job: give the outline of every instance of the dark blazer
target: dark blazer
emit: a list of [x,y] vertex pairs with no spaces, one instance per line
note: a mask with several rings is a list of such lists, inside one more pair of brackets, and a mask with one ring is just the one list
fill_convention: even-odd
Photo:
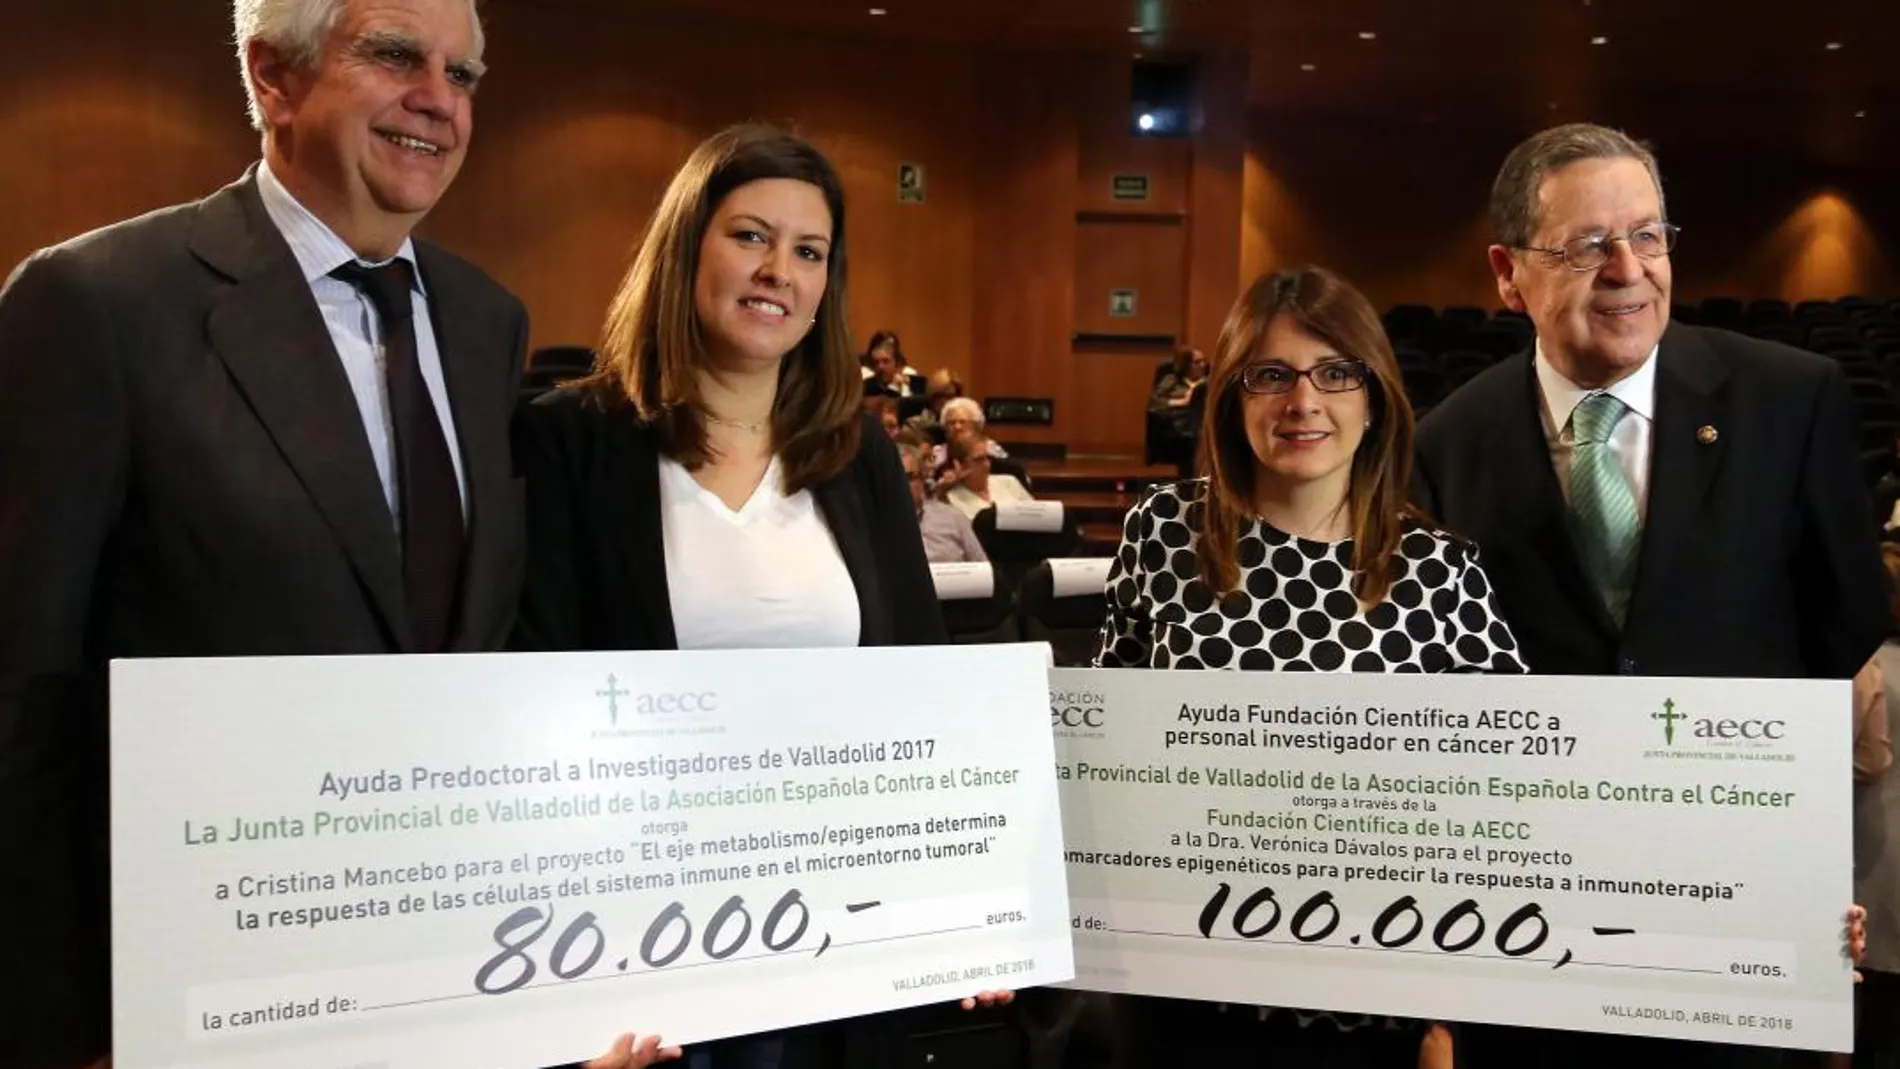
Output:
[[1427,512],[1480,545],[1505,616],[1517,632],[1529,670],[1538,674],[1850,678],[1876,649],[1887,631],[1886,577],[1878,557],[1856,445],[1857,419],[1843,375],[1835,362],[1787,347],[1714,330],[1672,323],[1660,343],[1647,511],[1633,598],[1620,634],[1579,562],[1540,416],[1541,396],[1529,353],[1508,360],[1478,375],[1430,413],[1420,426],[1414,498]]
[[[0,945],[0,975],[23,978],[0,1003],[0,1067],[63,1065],[103,1053],[108,1045],[106,664],[111,658],[392,653],[412,649],[401,578],[399,543],[346,376],[300,268],[247,177],[205,199],[125,222],[32,255],[0,291],[0,611],[0,850],[0,915],[23,920]],[[509,459],[508,427],[528,335],[523,306],[471,264],[418,241],[417,260],[427,288],[469,489],[469,555],[453,649],[490,650],[503,646],[517,606],[522,548],[521,492]]]
[[887,396],[922,402],[927,395],[928,383],[926,376],[912,372],[906,371],[901,374],[910,392],[908,396],[902,396],[899,387],[887,385],[875,376],[864,379],[864,396]]
[[[571,387],[546,394],[519,410],[516,432],[516,459],[527,481],[529,557],[516,643],[522,649],[563,650],[677,649],[664,551],[659,502],[659,455],[652,432],[635,422],[629,407],[606,408]],[[874,420],[865,418],[856,460],[837,475],[813,487],[814,497],[832,532],[856,588],[860,611],[860,644],[867,646],[945,644],[948,638],[923,548],[913,500],[894,447]]]
[[[530,551],[515,646],[528,650],[661,650],[678,648],[664,553],[657,444],[651,430],[639,424],[625,404],[601,403],[598,395],[567,387],[542,396],[518,411],[515,438],[516,461],[527,481]],[[860,613],[861,646],[946,644],[948,637],[925,555],[913,500],[894,447],[874,419],[864,418],[855,462],[812,489],[855,585]],[[884,1015],[788,1032],[783,1069],[869,1069],[896,1064],[890,1057],[918,1021],[940,1022],[945,1015],[926,1011]],[[710,1044],[715,1066],[746,1063],[744,1038]]]

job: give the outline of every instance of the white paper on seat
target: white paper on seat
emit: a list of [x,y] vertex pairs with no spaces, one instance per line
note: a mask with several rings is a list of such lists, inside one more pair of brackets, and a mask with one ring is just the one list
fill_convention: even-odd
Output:
[[993,567],[987,562],[932,562],[930,568],[939,601],[990,598],[995,591]]
[[1098,595],[1104,593],[1113,558],[1102,557],[1098,558],[1054,558],[1049,560],[1053,581],[1053,595],[1058,598],[1082,595]]
[[996,504],[996,530],[1003,531],[1046,533],[1058,533],[1063,529],[1064,511],[1061,501],[1004,501]]

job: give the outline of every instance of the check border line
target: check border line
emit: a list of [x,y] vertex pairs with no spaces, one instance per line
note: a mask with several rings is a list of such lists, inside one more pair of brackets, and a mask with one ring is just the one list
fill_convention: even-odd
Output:
[[[587,983],[630,979],[770,958],[779,959],[801,955],[817,955],[819,947],[778,952],[767,951],[722,959],[622,972],[616,971],[596,976],[578,977],[574,979],[532,982],[502,994],[509,995],[524,991],[569,986]],[[985,929],[991,927],[982,923],[963,926],[846,942],[829,943],[830,948],[862,946],[916,939]],[[363,1013],[472,999],[499,997],[478,991],[362,1007],[354,1012]]]

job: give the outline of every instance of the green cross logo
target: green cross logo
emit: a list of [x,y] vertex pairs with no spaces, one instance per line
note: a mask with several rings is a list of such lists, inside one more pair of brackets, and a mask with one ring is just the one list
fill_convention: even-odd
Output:
[[1663,711],[1651,713],[1652,719],[1663,720],[1666,743],[1673,746],[1674,727],[1676,721],[1687,719],[1686,715],[1675,711],[1675,706],[1672,699],[1665,699]]
[[610,723],[617,726],[618,698],[624,696],[628,696],[631,692],[623,688],[618,687],[615,675],[611,674],[607,678],[607,687],[596,692],[597,697],[607,698],[609,707]]

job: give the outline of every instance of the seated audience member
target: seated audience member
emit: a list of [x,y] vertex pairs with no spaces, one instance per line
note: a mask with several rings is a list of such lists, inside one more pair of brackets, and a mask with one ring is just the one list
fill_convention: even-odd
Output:
[[955,372],[948,368],[940,368],[927,378],[926,408],[906,422],[907,427],[915,430],[931,441],[941,443],[944,437],[941,417],[946,403],[963,395],[963,386]]
[[[1862,962],[1864,985],[1856,992],[1860,1000],[1852,1064],[1859,1069],[1897,1069],[1900,1065],[1900,774],[1884,768],[1883,750],[1890,761],[1890,750],[1867,740],[1877,732],[1887,741],[1900,731],[1900,597],[1891,598],[1891,632],[1874,656],[1883,685],[1874,708],[1857,705],[1857,711],[1879,719],[1863,728],[1857,721],[1854,795],[1855,899],[1867,905],[1866,948]],[[1900,591],[1900,546],[1889,544],[1882,547],[1883,563],[1895,590]]]
[[899,450],[915,504],[927,559],[933,563],[971,563],[988,561],[987,555],[977,538],[968,517],[956,508],[931,496],[927,491],[927,454],[923,448],[900,440]]
[[[973,399],[959,396],[944,402],[939,416],[944,433],[944,442],[934,449],[932,460],[934,466],[941,467],[949,461],[948,445],[960,438],[984,435],[986,419],[981,405]],[[1003,459],[1009,455],[1000,445],[985,437],[987,451],[992,458]]]
[[1187,408],[1194,389],[1204,382],[1208,375],[1209,363],[1201,349],[1183,348],[1175,353],[1172,367],[1157,380],[1149,401],[1150,411],[1162,412]]
[[949,446],[949,473],[943,481],[948,487],[944,499],[971,519],[985,508],[999,503],[1034,500],[1033,495],[1013,475],[991,472],[992,455],[987,438],[978,435],[954,439]]
[[862,406],[864,412],[877,420],[887,437],[896,438],[901,428],[899,417],[899,407],[896,399],[888,395],[865,396]]
[[866,356],[870,373],[865,379],[866,394],[882,394],[895,398],[923,397],[926,387],[924,377],[911,371],[896,334],[886,331],[880,331],[874,334]]

